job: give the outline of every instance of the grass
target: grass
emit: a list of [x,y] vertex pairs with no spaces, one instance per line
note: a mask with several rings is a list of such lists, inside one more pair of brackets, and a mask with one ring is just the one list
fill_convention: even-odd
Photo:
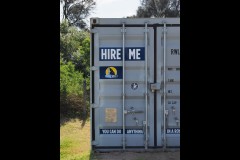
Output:
[[77,119],[72,119],[60,127],[60,159],[63,160],[90,160],[91,156],[90,147],[90,123],[88,119],[83,127],[82,126],[82,121],[81,121]]

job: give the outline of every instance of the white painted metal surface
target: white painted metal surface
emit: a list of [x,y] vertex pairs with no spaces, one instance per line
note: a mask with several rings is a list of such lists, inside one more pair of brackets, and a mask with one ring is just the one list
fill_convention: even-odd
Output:
[[91,18],[91,68],[93,68],[91,72],[91,92],[90,97],[91,109],[91,139],[92,149],[105,149],[103,150],[141,148],[146,149],[176,147],[180,147],[180,18],[139,18],[133,19],[111,18]]

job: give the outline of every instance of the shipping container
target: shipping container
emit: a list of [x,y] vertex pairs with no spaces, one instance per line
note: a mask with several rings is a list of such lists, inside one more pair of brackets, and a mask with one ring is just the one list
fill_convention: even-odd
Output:
[[123,150],[128,149],[138,149],[175,148],[180,148],[180,18],[90,18],[91,36],[90,66],[91,70],[90,106],[91,128],[91,146],[93,150],[99,150],[103,149],[108,150],[119,149]]

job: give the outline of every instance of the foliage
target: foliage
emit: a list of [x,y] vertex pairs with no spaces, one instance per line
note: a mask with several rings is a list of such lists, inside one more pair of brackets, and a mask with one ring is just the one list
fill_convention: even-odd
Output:
[[85,38],[89,37],[89,33],[84,31],[80,31],[75,27],[73,27],[69,26],[69,25],[65,19],[60,25],[60,49],[61,57],[62,57],[64,62],[74,61],[74,57],[75,58],[77,58],[75,54],[75,57],[73,55],[73,53],[78,51],[79,50],[81,45]]
[[60,113],[66,115],[73,115],[82,117],[83,107],[82,108],[83,100],[83,74],[80,72],[75,70],[75,68],[74,64],[71,63],[73,62],[69,62],[65,64],[64,64],[61,59],[60,64]]
[[[136,17],[141,17],[139,18],[146,17],[180,17],[180,0],[141,0],[141,6],[138,7]],[[130,18],[134,17],[133,15],[132,17],[128,17]]]
[[85,78],[89,77],[89,73],[90,57],[89,55],[90,51],[90,35],[88,32],[84,31],[80,31],[75,27],[69,27],[68,23],[64,20],[60,25],[60,55],[63,60],[63,63],[71,62],[75,65],[75,69],[82,72],[83,73],[83,77]]
[[71,26],[75,26],[79,28],[86,28],[87,25],[85,21],[84,20],[89,16],[91,12],[94,8],[96,4],[97,3],[93,1],[95,0],[60,0],[60,1],[63,5],[63,19],[68,20],[68,22],[70,25]]
[[79,47],[77,51],[73,53],[73,63],[74,63],[77,70],[81,70],[83,74],[84,79],[85,78],[91,76],[89,75],[90,69],[90,55],[89,57],[90,49],[90,38],[88,37],[86,37],[82,42],[81,46]]
[[60,92],[68,94],[80,95],[84,94],[82,92],[82,85],[81,85],[83,82],[83,74],[80,72],[75,70],[75,68],[71,61],[67,63],[65,65],[61,59],[60,61]]
[[[90,40],[89,33],[85,31],[81,31],[76,28],[78,27],[70,26],[65,19],[60,25],[60,110],[61,114],[82,117],[84,112],[85,108],[88,115],[89,115],[89,87],[90,89],[89,82],[90,84],[89,75],[89,65]],[[86,81],[86,91],[84,94],[84,81]],[[83,98],[85,94],[86,99]]]

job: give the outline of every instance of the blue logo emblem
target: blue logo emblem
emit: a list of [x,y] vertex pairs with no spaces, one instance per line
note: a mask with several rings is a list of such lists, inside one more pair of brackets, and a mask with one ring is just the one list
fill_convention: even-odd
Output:
[[117,78],[118,77],[117,73],[117,69],[114,67],[108,67],[105,72],[105,78]]
[[100,66],[100,79],[122,79],[122,66]]

